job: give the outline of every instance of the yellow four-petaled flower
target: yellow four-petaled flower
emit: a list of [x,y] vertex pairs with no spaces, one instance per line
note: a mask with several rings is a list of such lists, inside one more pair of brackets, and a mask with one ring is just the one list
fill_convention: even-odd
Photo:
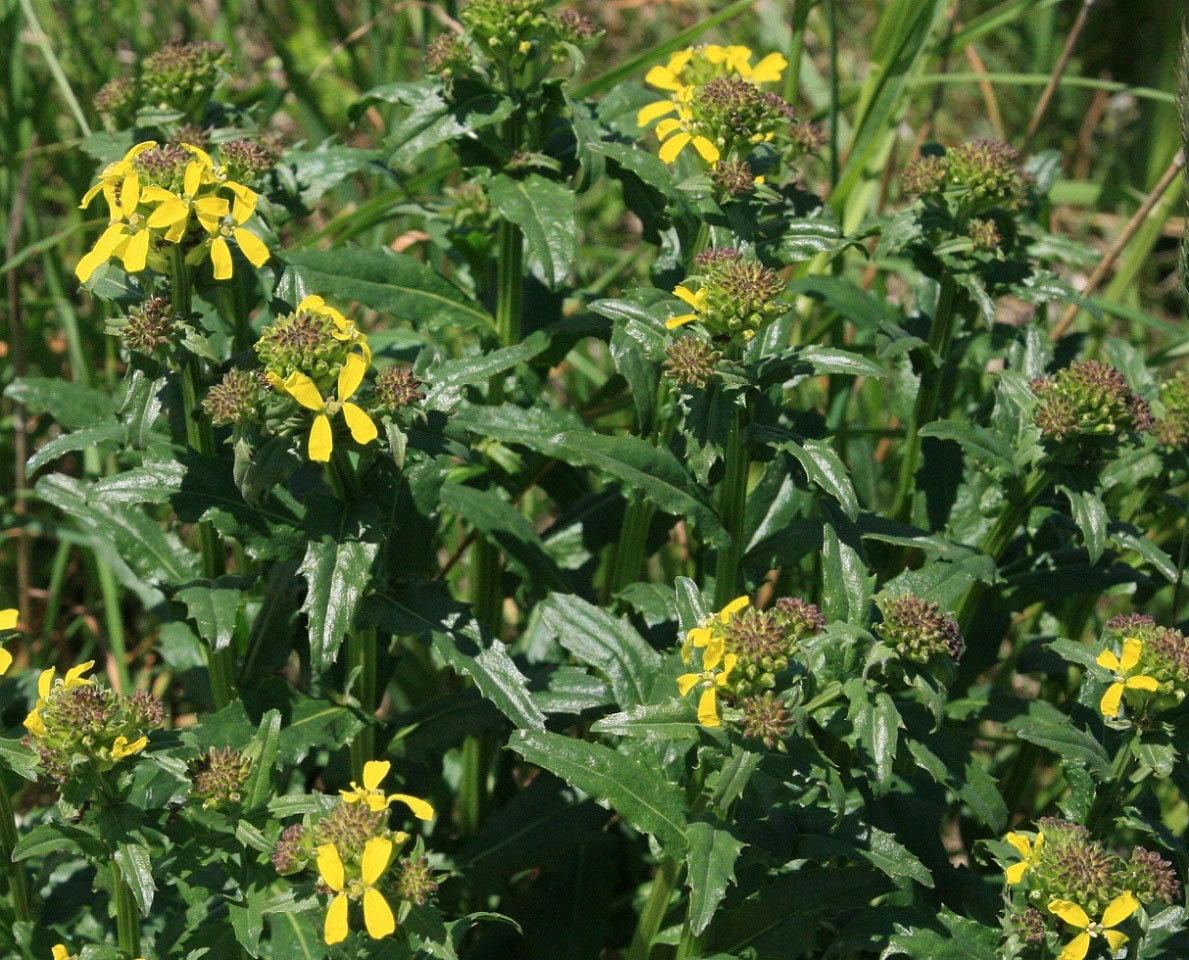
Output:
[[330,418],[341,411],[354,440],[364,446],[378,437],[378,430],[368,414],[350,400],[360,386],[367,368],[367,363],[361,355],[352,353],[344,363],[338,375],[336,396],[325,399],[312,379],[300,371],[293,371],[284,380],[274,377],[269,379],[300,404],[316,413],[308,439],[307,451],[310,459],[316,462],[329,462],[333,448],[333,431]]
[[328,946],[342,942],[349,933],[349,903],[351,899],[362,899],[365,929],[374,940],[392,935],[396,927],[394,913],[383,895],[376,889],[376,885],[387,869],[392,856],[394,843],[386,837],[374,837],[368,840],[364,848],[359,879],[348,882],[344,866],[337,848],[334,844],[322,844],[317,849],[317,865],[323,883],[334,892],[325,917],[324,938]]
[[1124,692],[1128,690],[1155,692],[1159,687],[1158,681],[1151,676],[1133,673],[1140,659],[1143,645],[1139,638],[1128,638],[1124,640],[1121,657],[1116,656],[1112,651],[1104,650],[1096,659],[1097,663],[1114,674],[1114,681],[1108,687],[1100,700],[1100,710],[1105,717],[1117,717],[1121,711]]
[[348,803],[365,802],[371,811],[376,812],[387,809],[394,801],[407,805],[416,817],[423,820],[432,820],[434,816],[434,809],[427,801],[409,795],[398,793],[386,794],[380,785],[391,769],[391,763],[387,761],[369,761],[364,766],[362,775],[363,783],[362,787],[355,782],[351,782],[351,790],[340,790],[343,800]]
[[1094,939],[1101,937],[1106,940],[1112,954],[1118,951],[1129,941],[1129,937],[1115,929],[1133,915],[1141,905],[1132,893],[1127,892],[1113,899],[1106,907],[1100,920],[1095,922],[1079,904],[1063,899],[1052,899],[1048,905],[1049,911],[1071,926],[1080,931],[1062,950],[1058,960],[1084,960]]
[[1013,885],[1020,883],[1025,873],[1036,863],[1044,844],[1044,832],[1038,832],[1034,841],[1025,835],[1017,832],[1009,832],[1003,839],[1014,848],[1022,859],[1018,862],[1010,865],[1005,869],[1006,884]]

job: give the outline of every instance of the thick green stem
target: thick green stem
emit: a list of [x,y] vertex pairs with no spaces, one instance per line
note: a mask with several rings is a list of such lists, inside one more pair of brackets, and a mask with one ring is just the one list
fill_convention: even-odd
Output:
[[122,876],[117,863],[113,861],[111,865],[113,889],[117,916],[117,934],[119,948],[131,958],[141,957],[141,947],[140,926],[137,906],[131,890]]
[[32,920],[28,880],[23,863],[12,861],[12,853],[18,841],[16,827],[15,814],[7,786],[0,775],[0,853],[3,857],[5,871],[9,879],[14,918],[18,922],[28,922]]
[[662,926],[672,895],[682,871],[682,865],[676,861],[666,860],[660,867],[655,875],[649,895],[639,919],[624,960],[647,960],[652,943]]
[[638,493],[633,493],[626,506],[620,536],[615,546],[614,560],[607,583],[606,592],[608,599],[639,579],[645,560],[649,530],[656,511],[655,506]]
[[715,607],[720,609],[737,595],[744,547],[744,520],[750,462],[746,435],[750,418],[748,405],[737,405],[734,409],[725,454],[725,470],[720,486],[718,507],[721,520],[731,538],[729,545],[720,549],[717,554],[715,582]]
[[355,696],[369,722],[356,735],[351,743],[350,752],[352,775],[358,782],[362,782],[364,764],[375,758],[375,731],[372,724],[377,706],[377,636],[374,626],[356,630],[349,634],[347,643],[348,671],[357,672],[354,683]]
[[241,353],[250,348],[252,341],[252,332],[248,319],[248,310],[239,274],[228,280],[220,283],[217,289],[217,303],[220,316],[223,321],[232,331],[235,353]]
[[[203,382],[199,357],[187,351],[182,365],[181,379],[185,425],[188,445],[203,458],[211,459],[216,455],[212,424],[200,405]],[[220,710],[234,700],[234,649],[229,645],[217,650],[208,650],[208,673],[215,707]],[[180,244],[171,245],[171,293],[175,315],[188,320],[192,311],[189,273]],[[197,524],[204,578],[213,581],[225,572],[223,544],[218,532],[208,520]]]
[[1110,779],[1099,788],[1085,821],[1085,826],[1093,835],[1115,805],[1128,776],[1133,762],[1132,746],[1137,736],[1137,732],[1133,729],[1125,735],[1113,760]]
[[954,332],[955,318],[954,305],[956,285],[952,277],[946,272],[941,280],[918,392],[911,422],[908,427],[892,515],[903,523],[911,519],[915,497],[915,477],[919,464],[922,440],[919,431],[938,416],[939,401],[946,378],[949,374],[948,360]]
[[793,0],[791,15],[792,30],[787,59],[789,64],[786,71],[784,99],[795,107],[799,96],[801,64],[808,16],[816,0]]

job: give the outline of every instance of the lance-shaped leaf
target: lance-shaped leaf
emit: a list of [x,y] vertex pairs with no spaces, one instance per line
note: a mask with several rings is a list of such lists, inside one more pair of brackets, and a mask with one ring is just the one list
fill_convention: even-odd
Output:
[[500,174],[491,178],[487,185],[488,194],[494,207],[504,219],[518,226],[522,231],[530,256],[540,264],[546,284],[551,290],[562,287],[570,271],[576,254],[578,235],[575,213],[574,193],[566,185],[531,172],[523,180]]
[[726,894],[727,886],[734,882],[734,864],[745,844],[725,829],[717,829],[708,822],[699,821],[688,824],[687,831],[689,844],[686,854],[690,899],[689,914],[691,930],[697,936],[705,931]]

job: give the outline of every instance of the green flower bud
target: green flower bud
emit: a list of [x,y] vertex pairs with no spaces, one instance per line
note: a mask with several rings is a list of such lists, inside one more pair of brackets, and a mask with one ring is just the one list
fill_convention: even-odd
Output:
[[1027,873],[1030,902],[1044,909],[1052,898],[1074,901],[1092,916],[1097,916],[1113,898],[1126,890],[1125,864],[1091,836],[1084,826],[1055,818],[1043,818],[1036,823],[1044,838],[1044,842]]
[[187,43],[171,43],[147,57],[143,63],[141,80],[145,104],[189,113],[195,111],[206,103],[218,81],[220,72],[228,60],[226,50],[221,44],[205,41]]
[[1096,361],[1078,361],[1054,375],[1037,378],[1031,382],[1031,388],[1040,401],[1034,415],[1034,421],[1050,445],[1070,442],[1084,453],[1106,454],[1123,439],[1149,429],[1153,422],[1148,404],[1130,389],[1119,370]]
[[1002,243],[1002,237],[994,220],[989,219],[972,218],[967,225],[968,234],[977,249],[990,250],[998,249]]
[[787,132],[793,121],[793,107],[777,94],[763,91],[753,83],[739,76],[723,75],[711,79],[698,89],[690,105],[692,131],[707,138],[717,146],[724,155],[734,153],[744,156],[757,144],[771,141],[779,133]]
[[717,364],[722,358],[722,353],[703,340],[697,337],[681,337],[667,348],[664,364],[667,377],[680,383],[704,388],[709,380],[713,378]]
[[377,374],[374,395],[378,405],[390,411],[395,411],[418,404],[424,400],[426,395],[421,389],[422,384],[409,368],[395,367],[386,367]]
[[904,593],[885,598],[878,603],[884,620],[875,627],[880,636],[903,659],[922,664],[927,664],[938,659],[957,661],[964,651],[964,642],[957,621],[941,611],[939,605],[914,594]]
[[97,92],[93,98],[92,103],[95,109],[101,116],[108,130],[120,130],[132,126],[140,100],[139,87],[134,78],[119,77],[108,81]]
[[767,749],[783,749],[782,740],[786,737],[791,726],[791,715],[783,703],[772,691],[766,691],[757,695],[743,699],[740,705],[743,713],[742,733],[745,738],[761,740]]
[[422,906],[439,890],[435,873],[426,856],[406,858],[401,860],[396,880],[396,892],[399,899]]
[[352,803],[341,802],[313,825],[313,848],[330,842],[335,845],[344,861],[361,857],[366,842],[374,836],[385,834],[387,830],[388,813],[386,808],[376,811],[371,810],[367,803],[360,802]]
[[179,195],[183,192],[185,168],[195,157],[178,143],[171,142],[158,145],[139,154],[132,162],[140,177],[142,187],[157,186]]
[[555,28],[560,39],[578,45],[588,42],[596,36],[599,31],[590,19],[576,10],[567,8],[557,12],[555,16]]
[[1037,945],[1045,942],[1047,930],[1046,915],[1034,906],[1029,906],[1020,914],[1012,915],[1012,924],[1024,942],[1030,944]]
[[704,294],[704,306],[698,310],[698,319],[717,338],[742,337],[747,340],[757,331],[788,310],[788,305],[778,299],[786,284],[777,272],[755,261],[744,259],[737,251],[726,249],[711,249],[695,257],[695,266],[702,271],[702,285],[698,295]]
[[1149,616],[1132,614],[1113,617],[1105,623],[1107,645],[1118,648],[1125,639],[1136,638],[1142,643],[1137,673],[1154,677],[1161,686],[1154,706],[1158,709],[1167,709],[1180,703],[1189,691],[1189,639],[1179,630],[1160,626]]
[[1164,446],[1176,449],[1189,446],[1189,372],[1181,370],[1161,385],[1160,399],[1164,408],[1164,416],[1154,422],[1152,430],[1157,440]]
[[1141,846],[1136,846],[1127,862],[1124,884],[1143,904],[1162,903],[1171,905],[1181,900],[1181,884],[1170,861],[1163,859],[1158,852],[1148,850]]
[[468,46],[458,34],[450,32],[437,35],[426,48],[425,67],[427,73],[445,77],[449,77],[470,64],[470,55]]
[[304,869],[310,856],[311,850],[305,840],[306,831],[302,824],[292,824],[285,829],[276,843],[270,859],[277,873],[281,875],[289,875]]
[[947,184],[949,173],[949,164],[946,156],[932,155],[923,155],[906,167],[901,179],[902,188],[905,194],[916,197],[921,197],[939,194]]
[[972,140],[950,149],[947,153],[949,179],[954,186],[965,189],[976,199],[1006,206],[1013,206],[1023,197],[1025,190],[1025,178],[1018,165],[1019,155],[1011,146],[998,141],[980,138]]
[[327,388],[339,372],[353,348],[352,341],[336,339],[337,326],[330,315],[306,310],[300,310],[276,319],[274,323],[264,328],[255,346],[256,353],[266,370],[283,378],[295,370],[301,371],[315,381],[321,389]]
[[255,372],[233,369],[225,374],[221,382],[211,387],[203,401],[203,407],[215,426],[242,424],[256,419],[259,414],[259,405],[268,388]]
[[210,748],[207,753],[191,763],[192,795],[201,800],[204,809],[218,809],[240,803],[241,790],[251,771],[252,759],[230,748]]
[[272,143],[240,138],[219,145],[219,157],[225,167],[227,179],[242,184],[251,185],[259,181],[262,176],[274,167],[279,157],[279,152]]
[[163,297],[153,296],[132,308],[122,324],[118,328],[126,347],[130,350],[150,355],[173,340],[176,329],[171,303]]
[[747,160],[740,160],[722,159],[710,172],[710,178],[721,193],[727,197],[735,197],[752,192],[755,188],[755,177]]

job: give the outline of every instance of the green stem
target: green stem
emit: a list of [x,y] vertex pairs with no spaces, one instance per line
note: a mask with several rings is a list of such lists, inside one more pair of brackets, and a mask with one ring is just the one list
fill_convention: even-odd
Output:
[[794,0],[791,15],[792,30],[787,58],[789,64],[786,73],[784,99],[795,107],[799,96],[801,64],[804,48],[804,40],[809,13],[817,0]]
[[906,433],[906,444],[901,461],[898,486],[892,512],[894,517],[901,522],[908,522],[912,515],[915,496],[915,482],[921,451],[920,429],[937,418],[940,397],[948,371],[948,360],[953,338],[956,315],[954,309],[956,283],[948,272],[942,275],[922,373],[911,422]]
[[1125,735],[1112,763],[1110,780],[1101,786],[1086,817],[1085,826],[1093,834],[1110,812],[1130,771],[1133,759],[1132,746],[1137,734],[1134,728]]
[[117,915],[117,934],[119,947],[130,958],[137,958],[141,956],[141,943],[138,910],[131,890],[123,878],[117,863],[113,860],[111,865],[113,889]]
[[372,724],[377,707],[377,635],[374,627],[368,627],[350,632],[347,642],[348,671],[358,671],[354,683],[355,695],[368,722],[355,736],[350,745],[350,754],[352,774],[357,781],[362,782],[363,768],[368,761],[375,759],[375,730]]
[[720,549],[717,554],[715,581],[715,608],[720,609],[737,595],[744,545],[744,521],[750,461],[746,438],[750,416],[749,401],[744,405],[735,405],[725,453],[725,470],[720,487],[718,509],[723,524],[731,538],[729,545]]
[[[187,444],[204,459],[213,459],[215,455],[213,426],[200,405],[203,381],[199,357],[187,350],[182,365],[181,380]],[[234,649],[229,645],[217,650],[208,650],[208,674],[214,703],[217,710],[229,705],[234,698]],[[170,266],[171,293],[175,315],[188,320],[192,312],[190,278],[181,244],[172,244]],[[223,543],[220,536],[209,520],[198,523],[201,559],[204,578],[213,581],[225,572]]]
[[486,737],[469,736],[464,739],[462,747],[462,775],[459,786],[458,802],[459,828],[463,836],[474,836],[478,831],[483,819],[486,795],[486,782],[489,759],[489,749]]
[[606,592],[608,600],[622,590],[639,579],[645,560],[649,530],[656,511],[654,505],[638,493],[633,493],[626,506],[620,537],[615,546],[613,564],[608,579]]
[[253,339],[239,274],[235,274],[230,280],[220,282],[217,288],[217,303],[220,316],[223,321],[233,332],[235,353],[241,353],[250,348]]
[[704,935],[697,935],[693,933],[687,916],[676,952],[676,960],[688,960],[692,957],[701,957]]
[[125,634],[120,605],[119,588],[112,569],[96,552],[94,558],[94,571],[103,600],[105,625],[112,656],[115,661],[120,684],[120,692],[130,696],[133,690],[128,660]]
[[624,960],[647,960],[652,943],[660,930],[669,907],[671,897],[682,871],[682,865],[676,861],[666,860],[659,868],[654,878],[648,898],[641,913]]
[[23,863],[12,861],[12,854],[18,840],[14,810],[6,784],[0,776],[0,850],[9,879],[14,918],[18,922],[30,922],[32,918],[28,880]]

